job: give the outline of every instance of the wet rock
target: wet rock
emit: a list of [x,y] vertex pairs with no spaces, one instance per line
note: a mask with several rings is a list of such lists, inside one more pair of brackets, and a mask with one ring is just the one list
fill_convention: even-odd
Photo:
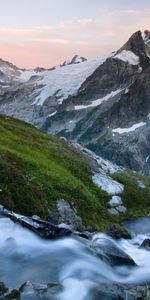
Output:
[[14,289],[14,290],[11,291],[1,299],[5,300],[20,300],[20,292],[19,291]]
[[36,215],[34,215],[33,214],[32,219],[39,220],[40,220],[40,217]]
[[72,233],[70,230],[63,227],[57,226],[51,223],[46,221],[23,216],[18,214],[12,213],[14,212],[7,211],[7,217],[8,217],[13,221],[18,223],[24,227],[25,227],[33,231],[39,235],[44,238],[51,239],[58,237],[65,236]]
[[31,293],[35,291],[40,291],[44,292],[47,291],[48,287],[46,284],[34,284],[29,281],[25,282],[20,288],[19,291],[22,293]]
[[8,290],[8,289],[3,282],[0,282],[0,296],[7,292]]
[[127,239],[131,239],[131,236],[127,229],[126,230],[123,226],[116,224],[110,224],[107,231],[106,230],[107,235],[108,235],[114,239],[120,239],[122,238]]
[[26,282],[21,286],[19,290],[21,294],[21,300],[37,300],[41,299],[46,300],[55,300],[59,292],[61,291],[62,287],[59,283],[51,282],[53,283],[45,284],[34,284],[29,281],[27,282]]
[[92,233],[87,231],[83,231],[85,232],[75,232],[75,234],[76,234],[80,237],[87,239],[91,239],[92,235]]
[[91,245],[95,252],[101,259],[110,264],[116,266],[123,265],[128,266],[126,265],[132,266],[136,266],[136,264],[133,259],[122,250],[118,247],[114,241],[106,237],[98,237],[92,241],[92,245]]
[[95,296],[91,299],[98,300],[102,299],[105,300],[150,300],[150,287],[149,285],[145,286],[146,285],[140,286],[130,286],[118,284],[105,284],[101,285],[96,289],[93,290],[91,294]]
[[142,243],[140,247],[141,248],[143,248],[149,251],[150,251],[150,239],[145,239]]
[[84,231],[84,229],[85,229],[81,219],[76,213],[74,209],[72,208],[71,208],[70,204],[63,199],[61,199],[57,201],[57,205],[60,217],[61,217],[61,221],[69,225],[73,229],[71,230]]
[[56,298],[56,300],[59,298],[57,297],[60,292],[62,292],[63,287],[58,283],[49,283],[48,285],[48,289],[45,295],[45,300],[55,300]]

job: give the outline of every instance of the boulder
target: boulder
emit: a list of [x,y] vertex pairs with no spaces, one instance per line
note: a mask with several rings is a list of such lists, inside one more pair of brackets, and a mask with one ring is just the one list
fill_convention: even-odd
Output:
[[133,259],[117,246],[115,242],[107,237],[98,237],[97,238],[93,240],[91,245],[97,255],[103,260],[111,265],[115,266],[119,266],[123,265],[128,266],[136,266],[136,264]]
[[113,196],[109,202],[107,203],[112,207],[114,207],[122,205],[122,201],[120,196]]
[[114,239],[120,239],[122,238],[127,239],[131,239],[131,236],[127,229],[126,230],[123,226],[116,224],[110,224],[108,227],[107,232],[106,230],[107,235],[108,235]]
[[7,210],[7,212],[5,212],[5,215],[11,219],[14,222],[18,223],[24,227],[25,227],[33,231],[42,237],[48,239],[53,239],[53,238],[65,236],[72,233],[72,231],[66,228],[59,226],[55,225],[51,223],[50,222],[35,218],[27,217],[22,215],[16,214]]
[[126,213],[127,212],[127,208],[125,206],[121,205],[119,206],[117,206],[116,209],[119,213]]
[[115,208],[111,208],[107,210],[109,211],[108,212],[113,215],[119,215],[119,211]]
[[57,205],[61,221],[64,223],[65,223],[70,226],[72,230],[83,231],[84,231],[85,228],[80,217],[76,214],[75,209],[71,208],[70,204],[66,201],[63,199],[61,199],[57,201]]
[[145,239],[140,246],[140,248],[143,248],[149,251],[150,251],[150,239]]

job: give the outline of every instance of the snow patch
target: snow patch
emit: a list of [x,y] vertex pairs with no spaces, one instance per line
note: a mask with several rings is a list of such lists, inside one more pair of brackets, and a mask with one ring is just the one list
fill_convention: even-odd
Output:
[[124,50],[120,53],[115,55],[114,58],[117,58],[123,61],[127,62],[132,65],[138,65],[139,63],[139,57],[135,55],[132,51],[128,51]]
[[81,105],[75,106],[75,110],[79,110],[84,109],[91,107],[95,107],[101,105],[103,102],[108,100],[112,98],[118,94],[121,93],[122,89],[117,89],[119,90],[113,91],[104,97],[93,101],[91,104],[87,105]]
[[[20,74],[17,79],[22,82],[26,82],[27,81],[33,76],[37,76],[39,73],[38,73],[34,70],[24,70],[26,71],[21,70],[20,73]],[[41,76],[42,72],[40,72],[40,76]]]
[[126,87],[125,92],[124,94],[128,94],[129,92],[129,88],[127,88]]
[[147,124],[145,122],[141,122],[136,124],[135,124],[132,126],[128,128],[117,128],[112,130],[113,133],[117,133],[122,134],[132,132],[136,130],[136,129],[144,126]]
[[54,111],[54,112],[48,115],[48,117],[54,116],[57,112],[58,111]]
[[80,63],[67,65],[63,67],[58,66],[53,70],[48,70],[38,73],[33,70],[27,71],[22,71],[20,76],[20,80],[25,81],[29,80],[32,75],[41,76],[38,80],[38,84],[43,86],[40,90],[40,94],[35,98],[34,104],[39,105],[43,105],[44,101],[49,97],[55,95],[58,100],[59,105],[66,99],[70,96],[76,94],[78,90],[82,84],[95,70],[99,66],[111,55],[107,55],[94,60],[85,61]]

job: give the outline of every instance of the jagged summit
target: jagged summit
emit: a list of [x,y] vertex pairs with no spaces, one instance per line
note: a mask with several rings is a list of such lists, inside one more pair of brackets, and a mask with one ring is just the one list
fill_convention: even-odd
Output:
[[145,30],[144,32],[143,39],[145,43],[145,47],[146,51],[148,57],[150,58],[150,31],[149,30]]
[[73,56],[74,57],[70,60],[68,60],[64,61],[64,63],[60,66],[64,66],[69,65],[83,63],[81,62],[87,61],[87,59],[81,56],[77,55]]
[[136,55],[138,57],[139,57],[140,64],[143,68],[144,67],[147,65],[149,66],[150,64],[149,60],[147,56],[145,44],[145,42],[142,35],[142,33],[139,29],[139,31],[135,32],[129,39],[117,52],[117,54],[119,54],[123,51],[130,51]]
[[150,42],[150,31],[149,30],[145,30],[144,33],[144,41],[147,42],[145,43]]

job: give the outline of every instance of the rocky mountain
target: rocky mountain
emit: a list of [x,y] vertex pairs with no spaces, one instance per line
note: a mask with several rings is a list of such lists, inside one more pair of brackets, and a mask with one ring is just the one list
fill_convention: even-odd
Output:
[[150,39],[149,32],[147,29],[143,34],[139,31],[133,34],[127,42],[119,50],[108,55],[91,61],[75,56],[73,60],[62,65],[46,70],[42,69],[30,70],[20,70],[16,67],[6,62],[1,61],[0,70],[0,112],[26,121],[50,133],[65,137],[75,141],[92,150],[104,158],[116,163],[123,167],[127,167],[140,172],[148,176],[150,175]]
[[87,61],[87,59],[83,57],[81,57],[77,55],[75,55],[70,62],[70,60],[63,61],[65,62],[60,66],[64,66],[74,64],[78,64],[82,62]]

